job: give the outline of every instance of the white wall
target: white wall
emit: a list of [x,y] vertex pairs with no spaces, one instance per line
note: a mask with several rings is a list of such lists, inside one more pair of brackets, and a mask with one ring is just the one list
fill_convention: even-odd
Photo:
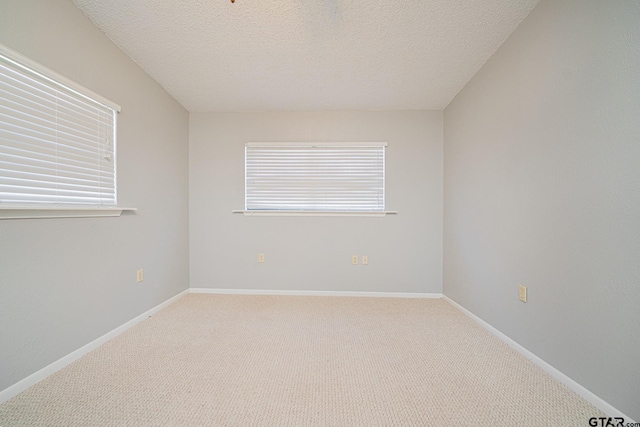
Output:
[[[444,293],[633,419],[640,420],[640,7],[640,2],[633,0],[543,0],[444,112],[445,163]],[[517,284],[529,285],[529,303],[523,304],[517,300]]]
[[[118,49],[68,0],[1,0],[0,5],[0,42],[120,104],[118,140],[118,188],[120,204],[139,208],[138,214],[115,218],[0,220],[0,391],[182,291],[188,287],[188,113],[136,65]],[[136,271],[139,267],[145,270],[145,281],[136,285]]]
[[[311,112],[253,113],[196,113],[190,115],[190,238],[191,286],[206,288],[395,292],[441,293],[442,239],[442,112],[417,112]],[[387,141],[386,182],[387,209],[399,211],[399,215],[380,218],[308,217],[248,217],[232,214],[231,210],[244,208],[244,144],[248,141]],[[350,265],[353,254],[369,256],[369,266]],[[266,263],[258,264],[257,259],[260,252],[265,253]]]

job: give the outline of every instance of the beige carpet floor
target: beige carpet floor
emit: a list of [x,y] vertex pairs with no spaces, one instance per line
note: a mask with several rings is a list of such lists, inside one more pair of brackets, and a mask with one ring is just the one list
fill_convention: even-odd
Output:
[[23,426],[399,426],[587,426],[589,418],[605,415],[443,300],[369,298],[274,296],[188,295],[0,406],[0,427]]

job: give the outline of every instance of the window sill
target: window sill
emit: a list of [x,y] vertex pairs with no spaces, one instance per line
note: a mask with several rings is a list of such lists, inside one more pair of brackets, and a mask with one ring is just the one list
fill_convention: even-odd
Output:
[[269,210],[233,210],[232,214],[242,214],[246,216],[318,216],[361,217],[383,217],[387,215],[393,215],[397,214],[397,211],[363,211],[359,212],[349,211],[291,211]]
[[14,205],[0,205],[0,220],[7,219],[27,219],[50,218],[65,218],[88,217],[115,217],[120,216],[123,211],[136,211],[136,208],[131,208],[115,206],[102,206],[98,207],[86,206],[74,206],[56,205],[36,206]]

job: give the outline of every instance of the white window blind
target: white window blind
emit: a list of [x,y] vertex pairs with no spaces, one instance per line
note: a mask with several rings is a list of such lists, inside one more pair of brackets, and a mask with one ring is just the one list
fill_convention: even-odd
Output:
[[245,210],[353,212],[370,212],[385,211],[385,143],[321,144],[296,144],[246,143],[245,148]]
[[116,205],[116,118],[119,107],[40,65],[0,45],[0,204],[39,204]]

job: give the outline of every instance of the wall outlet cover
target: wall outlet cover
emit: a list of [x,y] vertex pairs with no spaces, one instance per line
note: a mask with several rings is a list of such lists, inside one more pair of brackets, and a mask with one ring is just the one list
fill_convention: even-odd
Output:
[[523,285],[519,285],[518,292],[519,300],[526,303],[527,301],[527,287]]

